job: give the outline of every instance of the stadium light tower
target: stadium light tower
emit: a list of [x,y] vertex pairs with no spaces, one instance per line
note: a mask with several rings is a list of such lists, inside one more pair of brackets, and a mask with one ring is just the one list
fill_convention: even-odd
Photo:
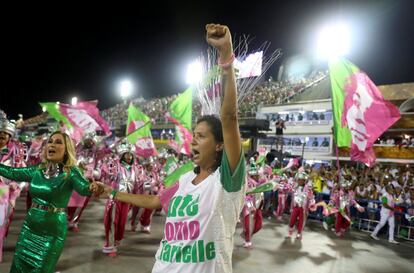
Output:
[[202,75],[202,70],[203,70],[201,62],[197,60],[192,63],[188,65],[186,77],[186,83],[190,85],[195,84],[201,81]]
[[126,79],[121,81],[119,87],[120,95],[124,102],[125,104],[127,99],[130,95],[131,95],[134,87],[133,88],[133,84],[131,80]]
[[322,28],[318,35],[317,46],[317,53],[318,57],[324,59],[328,59],[340,57],[345,55],[349,53],[350,47],[350,32],[349,28],[346,24],[342,22],[331,24]]

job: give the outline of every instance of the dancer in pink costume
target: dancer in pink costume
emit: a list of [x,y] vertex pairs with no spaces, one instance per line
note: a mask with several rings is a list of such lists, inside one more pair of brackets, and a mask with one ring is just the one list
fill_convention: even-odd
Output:
[[[158,159],[155,164],[154,169],[155,171],[158,175],[158,181],[156,184],[154,189],[157,194],[161,192],[165,189],[163,182],[166,176],[165,168],[167,159],[169,156],[167,150],[161,150],[157,157],[158,157]],[[161,214],[162,209],[156,209],[153,215],[158,216],[162,215]]]
[[[100,171],[97,165],[98,164],[97,155],[97,146],[96,148],[97,141],[95,133],[87,133],[84,137],[81,143],[77,147],[77,151],[78,167],[82,170],[84,175],[89,181],[93,181],[99,179],[100,175]],[[79,232],[79,225],[80,219],[84,210],[89,202],[90,197],[83,196],[79,195],[76,191],[73,191],[72,195],[68,204],[67,210],[68,218],[68,228],[75,232]]]
[[[140,176],[139,177],[139,182],[135,191],[135,193],[142,194],[153,195],[157,195],[158,193],[160,181],[159,180],[159,174],[154,166],[156,161],[151,157],[148,158],[143,161],[143,168]],[[152,209],[147,209],[143,208],[139,220],[141,227],[141,232],[150,234],[151,223],[153,211]],[[139,212],[140,208],[135,206],[132,208],[131,223],[131,230],[135,231],[137,227],[137,219]]]
[[28,166],[32,166],[37,165],[41,163],[41,153],[46,141],[47,137],[44,137],[41,133],[34,138],[32,140],[26,156],[26,163]]
[[309,209],[316,210],[314,196],[311,184],[307,183],[308,179],[308,174],[304,172],[297,173],[296,184],[293,190],[293,193],[291,205],[291,215],[289,225],[288,237],[291,237],[293,233],[295,223],[297,230],[297,234],[296,238],[301,241],[302,237],[302,232],[307,215]]
[[[140,171],[135,162],[135,158],[133,146],[129,144],[120,144],[117,150],[117,154],[119,159],[109,158],[105,162],[102,167],[102,177],[104,182],[120,192],[132,193],[139,182],[139,178],[138,178]],[[123,238],[128,214],[130,208],[129,204],[119,201],[109,199],[106,204],[104,217],[105,235],[105,244],[102,251],[111,257],[117,256],[118,248]]]
[[[253,247],[251,241],[253,234],[257,233],[262,227],[262,212],[260,208],[262,201],[262,193],[252,193],[250,194],[246,194],[245,198],[245,202],[243,207],[242,214],[243,231],[242,236],[245,241],[242,247],[249,248]],[[259,172],[253,158],[250,161],[250,166],[247,179],[248,191],[268,181],[262,175],[262,178]]]
[[291,182],[290,184],[288,178],[285,174],[281,174],[276,180],[280,180],[276,187],[276,189],[278,192],[278,204],[277,209],[275,213],[277,218],[277,220],[281,221],[282,219],[283,214],[286,208],[287,197],[288,193],[293,191],[293,186]]
[[[14,212],[15,202],[25,184],[24,182],[19,184],[2,177],[0,177],[0,263],[2,260],[2,253],[4,240],[7,236],[8,230],[13,218]],[[3,111],[0,117],[0,163],[8,166],[17,167],[25,167],[24,158],[24,153],[22,144],[12,139],[15,132],[15,124],[7,120]]]
[[350,213],[350,206],[355,206],[359,212],[363,212],[364,208],[357,203],[355,199],[355,193],[351,189],[352,182],[342,177],[340,184],[340,189],[333,192],[331,198],[330,205],[337,209],[332,212],[336,211],[335,230],[335,234],[339,237],[343,237],[346,231],[351,224]]

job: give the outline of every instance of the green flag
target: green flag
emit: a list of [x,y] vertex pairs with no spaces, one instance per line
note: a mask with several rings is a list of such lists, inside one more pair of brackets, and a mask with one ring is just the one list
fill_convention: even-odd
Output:
[[179,153],[183,153],[188,155],[191,154],[190,144],[192,140],[192,136],[191,132],[192,126],[192,88],[190,87],[181,94],[171,103],[169,113],[171,114],[167,117],[170,122],[176,125],[176,137],[175,141],[170,141],[169,145],[175,150]]
[[[150,118],[143,113],[138,107],[135,107],[132,103],[129,105],[128,112],[128,119],[127,123],[126,134],[130,136],[126,137],[131,144],[135,144],[139,138],[147,137],[151,137],[151,130],[150,132],[151,127]],[[132,133],[136,130],[137,130],[135,133]],[[136,129],[140,128],[139,130]]]
[[283,171],[279,168],[274,168],[273,170],[273,174],[281,174]]
[[164,170],[166,174],[166,176],[168,176],[174,172],[177,168],[178,166],[176,158],[173,156],[170,157],[169,156],[165,164]]
[[189,162],[178,168],[169,175],[164,179],[164,184],[166,188],[171,187],[174,183],[178,181],[181,176],[186,173],[193,170],[194,169],[194,165],[192,161],[189,161]]
[[128,109],[128,119],[126,132],[128,136],[127,138],[130,143],[135,145],[136,148],[135,153],[140,156],[145,157],[156,155],[157,153],[152,137],[151,130],[151,122],[150,118],[143,113],[140,109],[136,107],[131,103]]
[[45,110],[55,119],[59,122],[64,122],[68,129],[73,127],[69,120],[68,119],[59,109],[59,104],[57,103],[50,102],[46,103],[39,103],[42,107]]
[[265,164],[266,156],[264,155],[260,155],[257,160],[256,163],[257,165],[262,166]]
[[8,200],[9,192],[9,188],[8,184],[7,186],[1,186],[0,184],[0,201],[4,201]]
[[350,131],[346,126],[344,127],[341,126],[341,121],[344,108],[345,94],[344,90],[347,83],[347,79],[353,74],[359,72],[359,68],[350,62],[344,59],[336,59],[330,61],[329,66],[330,79],[331,83],[332,95],[333,117],[334,123],[334,133],[335,141],[338,147],[350,147],[352,138]]
[[170,111],[171,118],[175,119],[178,123],[182,124],[186,129],[191,130],[192,128],[192,87],[189,87],[172,102],[170,106]]
[[273,189],[275,185],[273,182],[269,182],[258,186],[254,188],[245,194],[260,193],[265,192],[273,190]]

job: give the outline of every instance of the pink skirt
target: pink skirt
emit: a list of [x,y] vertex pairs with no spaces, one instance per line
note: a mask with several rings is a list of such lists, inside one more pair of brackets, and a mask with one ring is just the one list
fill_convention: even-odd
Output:
[[87,197],[86,196],[82,196],[78,194],[78,193],[74,191],[72,194],[72,195],[67,206],[70,207],[83,207],[84,204]]

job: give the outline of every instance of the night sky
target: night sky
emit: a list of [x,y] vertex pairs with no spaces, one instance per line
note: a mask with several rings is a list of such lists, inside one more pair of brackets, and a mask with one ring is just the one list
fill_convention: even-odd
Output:
[[236,1],[223,1],[158,1],[153,1],[153,6],[142,5],[140,0],[134,4],[85,6],[33,6],[3,7],[1,17],[2,87],[0,106],[10,117],[16,119],[19,112],[26,118],[42,113],[38,102],[58,101],[70,104],[70,97],[77,96],[81,100],[99,100],[98,108],[105,109],[121,101],[116,88],[117,81],[125,77],[132,79],[136,86],[134,97],[141,95],[145,98],[179,93],[186,88],[185,73],[188,64],[206,50],[207,46],[204,39],[204,25],[212,21],[229,25],[233,34],[248,34],[255,38],[251,46],[252,50],[265,41],[271,41],[271,49],[281,48],[284,56],[274,64],[266,77],[271,75],[276,79],[279,66],[287,58],[296,54],[314,55],[317,32],[323,24],[341,18],[350,24],[352,33],[351,53],[346,57],[366,72],[377,85],[414,81],[414,1],[250,1],[249,5]]

